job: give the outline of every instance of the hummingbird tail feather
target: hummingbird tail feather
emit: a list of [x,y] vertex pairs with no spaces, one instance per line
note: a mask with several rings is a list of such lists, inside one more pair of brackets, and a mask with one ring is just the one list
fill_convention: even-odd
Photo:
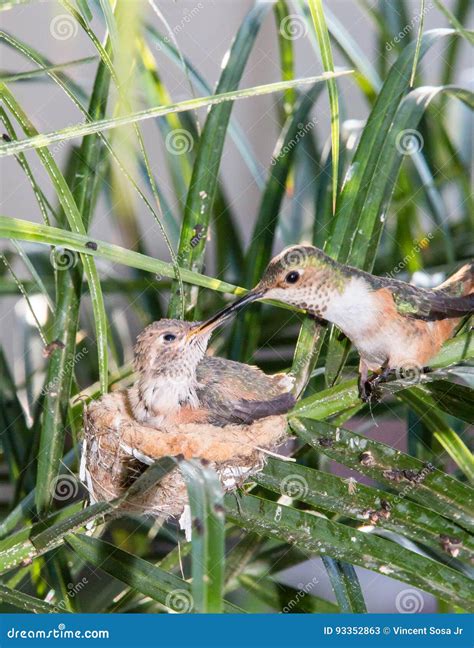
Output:
[[294,406],[296,400],[293,394],[286,392],[274,398],[259,401],[247,399],[241,399],[235,405],[233,412],[234,417],[238,419],[245,424],[250,424],[257,420],[270,416],[285,414]]
[[463,320],[464,316],[474,313],[474,262],[471,262],[461,267],[457,272],[452,275],[443,283],[434,289],[437,292],[441,292],[447,294],[446,301],[447,310],[451,310],[451,315],[459,314],[459,317],[448,319],[444,319],[437,322],[437,331],[440,341],[443,342],[450,338],[454,333],[459,325]]
[[454,296],[459,296],[459,297],[472,295],[474,292],[474,261],[461,267],[457,272],[452,275],[434,290],[440,290]]

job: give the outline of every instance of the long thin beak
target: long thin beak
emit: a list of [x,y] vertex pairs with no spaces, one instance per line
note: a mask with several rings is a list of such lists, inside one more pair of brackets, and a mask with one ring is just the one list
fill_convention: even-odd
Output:
[[241,308],[250,303],[263,297],[264,292],[260,290],[252,290],[242,297],[204,322],[200,325],[193,329],[188,334],[188,338],[196,335],[209,333],[219,326],[223,324],[233,316]]

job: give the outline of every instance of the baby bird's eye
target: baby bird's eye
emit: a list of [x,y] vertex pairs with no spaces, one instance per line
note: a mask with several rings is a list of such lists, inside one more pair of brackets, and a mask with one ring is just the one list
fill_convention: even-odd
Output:
[[176,335],[175,335],[171,333],[165,333],[163,336],[163,340],[168,343],[172,342],[176,340]]
[[285,282],[289,284],[294,284],[298,281],[300,277],[300,273],[297,271],[291,271],[286,275],[285,280]]

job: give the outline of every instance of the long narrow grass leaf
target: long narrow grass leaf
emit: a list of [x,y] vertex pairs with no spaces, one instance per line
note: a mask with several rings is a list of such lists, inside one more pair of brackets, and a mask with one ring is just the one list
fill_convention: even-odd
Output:
[[225,528],[222,486],[214,470],[204,466],[195,460],[181,462],[180,467],[187,486],[191,513],[192,543],[192,591],[194,607],[194,611],[198,613],[218,613],[222,611],[225,561],[224,548]]
[[457,524],[470,530],[474,529],[474,490],[464,483],[459,481],[428,464],[394,449],[389,446],[342,428],[318,421],[310,421],[306,419],[291,419],[290,423],[295,432],[306,441],[331,458],[380,482],[385,484],[409,498],[451,519]]
[[339,70],[333,73],[325,73],[319,76],[301,78],[290,81],[272,83],[200,98],[183,101],[166,106],[160,106],[136,112],[122,117],[97,120],[91,123],[83,124],[78,124],[52,132],[33,136],[23,140],[1,144],[0,149],[0,157],[7,155],[12,155],[21,151],[48,146],[56,142],[65,141],[83,136],[108,130],[133,123],[166,115],[171,113],[182,112],[227,101],[232,101],[284,91],[290,88],[296,88],[300,86],[311,85],[318,81],[325,81],[330,78],[338,78],[352,73],[351,70]]
[[234,495],[226,495],[225,500],[228,517],[248,530],[273,538],[278,538],[312,553],[322,553],[376,571],[387,571],[399,580],[414,585],[447,601],[454,601],[464,609],[472,609],[472,584],[470,579],[450,567],[406,549],[390,541],[323,518],[314,516],[287,506],[249,495],[238,498]]
[[[333,197],[332,204],[334,213],[336,209],[336,205],[338,185],[340,133],[339,112],[339,103],[337,85],[335,79],[331,78],[327,82],[331,115],[332,164],[332,185]],[[334,66],[331,46],[322,1],[320,0],[309,0],[309,5],[315,29],[319,44],[323,66],[327,72],[334,72]]]
[[425,6],[425,0],[420,0],[420,6],[418,18],[418,29],[417,33],[415,55],[414,54],[413,65],[410,80],[410,87],[413,87],[415,80],[420,51],[423,32],[424,20],[426,11]]

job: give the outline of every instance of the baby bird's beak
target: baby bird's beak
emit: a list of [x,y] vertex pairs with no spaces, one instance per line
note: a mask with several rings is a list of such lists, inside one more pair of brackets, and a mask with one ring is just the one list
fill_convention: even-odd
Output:
[[222,324],[227,318],[223,317],[214,316],[206,321],[197,324],[190,329],[186,336],[186,341],[196,337],[206,337],[212,333],[212,331]]
[[241,308],[250,303],[263,297],[264,295],[264,291],[255,288],[233,303],[193,329],[188,334],[188,338],[193,336],[202,334],[202,335],[211,333],[214,329],[228,321]]

